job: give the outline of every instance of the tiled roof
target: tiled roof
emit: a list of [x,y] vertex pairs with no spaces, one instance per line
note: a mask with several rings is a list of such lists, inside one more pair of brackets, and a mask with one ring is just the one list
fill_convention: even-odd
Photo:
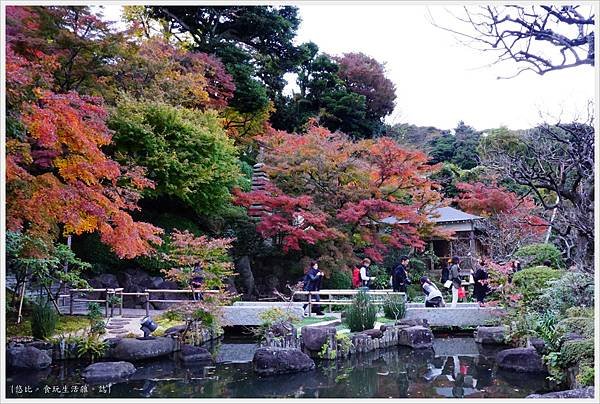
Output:
[[[481,217],[467,213],[451,207],[442,207],[433,210],[432,215],[429,216],[429,220],[435,223],[450,222],[465,222],[467,221],[481,219]],[[404,220],[400,221],[393,217],[388,217],[380,221],[387,224],[406,223],[408,222]]]

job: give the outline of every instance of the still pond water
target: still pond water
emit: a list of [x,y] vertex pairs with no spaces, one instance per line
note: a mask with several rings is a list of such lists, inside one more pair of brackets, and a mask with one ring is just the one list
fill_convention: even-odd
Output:
[[247,340],[227,338],[209,346],[217,360],[214,366],[185,366],[169,359],[136,364],[138,370],[128,382],[102,385],[87,385],[79,375],[86,364],[71,361],[54,363],[51,368],[38,372],[10,373],[7,378],[7,393],[9,397],[124,398],[321,398],[430,398],[434,397],[501,398],[522,398],[529,394],[546,392],[549,388],[544,375],[526,375],[498,370],[493,359],[498,349],[483,348],[471,338],[446,338],[437,336],[433,350],[413,350],[401,347],[395,347],[356,356],[337,362],[317,361],[317,368],[310,372],[259,378],[254,374],[250,362],[256,345]]

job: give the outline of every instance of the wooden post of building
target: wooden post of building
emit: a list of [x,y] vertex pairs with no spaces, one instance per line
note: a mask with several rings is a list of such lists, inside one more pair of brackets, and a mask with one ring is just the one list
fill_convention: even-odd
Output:
[[308,317],[310,317],[312,312],[312,293],[310,290],[308,293],[308,307],[309,311],[308,313]]

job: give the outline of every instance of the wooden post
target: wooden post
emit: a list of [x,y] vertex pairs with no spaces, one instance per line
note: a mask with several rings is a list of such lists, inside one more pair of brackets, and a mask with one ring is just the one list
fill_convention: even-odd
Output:
[[69,311],[70,315],[73,315],[74,309],[73,293],[70,288],[69,291],[69,297],[70,301],[69,303],[70,307]]
[[150,306],[149,297],[149,293],[147,292],[145,293],[146,299],[145,306],[146,312],[146,316],[149,316],[149,304]]
[[21,294],[20,299],[18,312],[17,323],[18,324],[21,322],[22,318],[22,309],[24,297],[26,289],[26,285],[27,281],[26,278],[23,282],[23,285],[21,289]]
[[60,311],[60,309],[57,302],[54,298],[50,289],[45,285],[43,285],[43,286],[47,293],[49,298],[52,302],[59,315],[61,314]]
[[123,292],[121,289],[120,294],[120,303],[119,312],[119,316],[122,316],[123,312]]
[[308,308],[309,310],[308,317],[311,317],[312,309],[312,303],[311,296],[312,298],[312,293],[310,290],[308,293]]
[[109,309],[109,289],[105,289],[105,317],[107,318],[109,317],[108,313]]

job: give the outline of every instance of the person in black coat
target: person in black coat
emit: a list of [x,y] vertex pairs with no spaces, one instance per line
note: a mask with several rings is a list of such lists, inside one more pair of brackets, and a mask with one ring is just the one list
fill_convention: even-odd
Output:
[[[321,287],[322,278],[324,274],[319,269],[318,262],[314,261],[310,263],[310,268],[306,275],[305,274],[303,289],[305,291],[319,291]],[[324,315],[321,308],[319,304],[314,304],[313,309],[317,315]],[[320,301],[320,295],[315,295],[314,298],[315,301]],[[304,307],[305,311],[308,305],[309,304],[305,304]]]
[[476,270],[473,275],[474,286],[473,289],[473,294],[480,306],[485,305],[484,301],[486,296],[489,292],[488,279],[489,277],[486,268],[486,264],[484,260],[481,260]]
[[393,275],[392,284],[394,292],[402,292],[407,293],[407,285],[411,283],[410,279],[408,277],[408,272],[409,258],[406,256],[402,256],[400,259],[400,263],[394,268]]

